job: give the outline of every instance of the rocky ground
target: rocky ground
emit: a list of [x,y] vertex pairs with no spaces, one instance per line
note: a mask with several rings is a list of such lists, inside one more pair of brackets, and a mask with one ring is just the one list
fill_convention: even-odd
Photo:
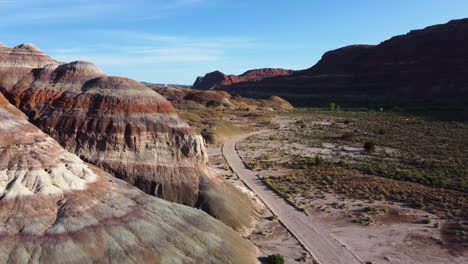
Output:
[[311,263],[312,257],[279,221],[277,221],[269,209],[264,206],[263,204],[245,185],[230,169],[226,161],[222,155],[221,146],[210,146],[208,149],[208,153],[211,167],[215,168],[221,176],[222,175],[230,183],[243,191],[258,203],[262,204],[263,209],[261,217],[255,228],[249,236],[248,234],[248,239],[254,243],[259,249],[261,253],[260,259],[264,259],[269,255],[278,253],[286,257],[287,263]]

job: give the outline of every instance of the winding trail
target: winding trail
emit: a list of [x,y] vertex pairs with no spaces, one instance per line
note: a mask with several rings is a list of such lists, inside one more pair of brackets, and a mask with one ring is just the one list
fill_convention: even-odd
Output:
[[224,144],[222,151],[229,165],[240,178],[270,209],[279,219],[284,225],[300,242],[320,264],[347,264],[362,263],[346,246],[338,241],[314,221],[313,218],[300,211],[290,204],[264,184],[262,180],[256,175],[256,173],[248,168],[240,156],[236,147],[237,143],[253,135],[270,132],[266,130],[247,134],[229,141]]

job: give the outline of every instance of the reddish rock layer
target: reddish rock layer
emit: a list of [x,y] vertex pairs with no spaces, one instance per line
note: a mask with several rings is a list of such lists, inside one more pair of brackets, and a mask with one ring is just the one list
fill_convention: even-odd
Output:
[[2,45],[0,47],[0,87],[10,87],[18,83],[24,75],[29,74],[33,69],[42,67],[48,64],[59,64],[59,63],[39,50],[37,47],[31,44],[23,44],[13,48],[9,48]]
[[243,239],[230,228],[201,211],[155,198],[89,164],[84,163],[77,156],[66,151],[54,140],[23,119],[11,113],[12,106],[7,104],[0,92],[0,223],[0,263],[7,263],[207,263],[256,263],[256,249],[251,243]]
[[136,81],[124,78],[107,76],[93,64],[86,62],[74,62],[69,64],[55,65],[48,65],[23,78],[18,84],[9,89],[4,89],[5,93],[12,102],[23,110],[35,124],[69,150],[90,162],[152,194],[157,194],[165,199],[193,206],[197,203],[199,178],[201,174],[199,167],[206,163],[206,154],[201,137],[192,133],[185,124],[179,120],[171,104],[161,96]]
[[258,82],[249,82],[239,83],[223,87],[221,89],[247,96],[286,95],[302,94],[383,98],[394,97],[398,99],[407,98],[439,98],[443,97],[462,98],[468,96],[468,19],[452,20],[447,24],[431,26],[421,30],[414,30],[405,35],[394,37],[376,46],[366,45],[358,45],[345,47],[325,53],[320,61],[312,68],[286,76],[267,78]]
[[[18,82],[0,86],[0,89],[11,102],[25,112],[33,123],[56,140],[64,147],[81,158],[134,185],[147,193],[172,201],[195,207],[201,199],[215,203],[219,201],[206,197],[200,197],[201,178],[208,177],[207,156],[203,138],[194,132],[184,123],[180,121],[170,102],[141,83],[126,78],[106,76],[100,69],[91,63],[78,61],[66,64],[48,64],[31,70],[29,74],[24,74],[17,78]],[[253,221],[257,215],[250,200],[246,199],[243,209],[239,214]],[[230,213],[230,209],[226,206],[226,213]],[[224,188],[219,185],[213,189]],[[245,226],[240,231],[250,228]]]
[[176,108],[181,109],[195,109],[203,107],[215,107],[219,106],[228,107],[232,107],[233,105],[230,101],[231,95],[224,91],[217,91],[211,90],[209,91],[178,87],[164,86],[149,85],[148,87],[152,89],[160,94],[172,103]]
[[267,68],[265,69],[260,69],[250,70],[246,72],[241,75],[226,75],[219,71],[212,72],[207,74],[203,77],[198,77],[193,85],[193,89],[206,90],[213,89],[217,87],[229,85],[236,83],[243,82],[255,82],[270,77],[288,75],[294,72],[290,70],[279,69]]

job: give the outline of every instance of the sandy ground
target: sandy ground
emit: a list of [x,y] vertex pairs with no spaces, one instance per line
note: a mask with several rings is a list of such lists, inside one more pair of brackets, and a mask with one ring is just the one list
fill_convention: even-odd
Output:
[[[279,253],[284,256],[288,264],[289,263],[312,263],[312,257],[279,221],[270,219],[273,214],[269,209],[265,208],[263,211],[261,220],[258,222],[256,227],[248,238],[250,240],[259,248],[261,254],[260,259],[263,262],[268,255]],[[220,174],[224,176],[227,181],[246,192],[250,195],[257,198],[258,202],[262,203],[229,168],[226,161],[222,155],[221,150],[221,146],[210,146],[208,149],[211,167],[215,168]]]
[[[347,245],[362,261],[372,263],[468,263],[465,250],[452,248],[443,242],[441,235],[441,227],[445,225],[445,221],[430,213],[408,207],[404,204],[382,201],[372,202],[361,200],[347,199],[334,194],[318,192],[313,199],[297,198],[294,202],[301,205],[311,217],[330,232],[335,238]],[[257,157],[265,153],[271,154],[278,151],[278,146],[265,146],[260,137],[253,142],[242,144],[240,154],[244,157]],[[366,206],[385,208],[389,212],[382,215],[373,215],[375,222],[368,226],[352,222],[353,216],[359,215]],[[327,155],[335,147],[324,144],[323,148],[312,148],[308,146],[281,146],[297,154],[314,156],[317,152]],[[291,170],[270,170],[256,171],[260,176],[267,177],[272,175],[279,176],[290,176]],[[293,120],[275,119],[284,130]],[[421,219],[431,219],[431,224],[422,224]],[[439,227],[435,227],[434,223],[438,223]],[[262,134],[266,138],[269,134]]]
[[[269,188],[257,177],[256,173],[246,167],[236,149],[236,144],[254,133],[250,133],[241,137],[226,142],[223,147],[223,155],[226,159],[233,170],[252,191],[254,191],[279,219],[288,229],[314,257],[320,263],[344,263],[362,263],[344,244],[339,242],[332,236],[319,224],[315,220],[293,206]],[[265,134],[263,130],[254,134]]]

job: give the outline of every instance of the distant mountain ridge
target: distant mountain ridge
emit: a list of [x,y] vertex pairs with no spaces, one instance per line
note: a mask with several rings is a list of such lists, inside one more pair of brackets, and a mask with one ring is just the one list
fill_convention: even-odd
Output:
[[187,88],[191,88],[192,86],[193,85],[178,84],[162,83],[158,83],[144,82],[144,81],[140,83],[143,83],[145,85],[164,86],[178,87]]
[[294,72],[285,76],[275,76],[256,81],[249,81],[226,84],[216,88],[244,96],[257,97],[276,95],[283,96],[298,95],[363,97],[376,98],[414,98],[421,99],[444,98],[467,98],[468,94],[468,19],[451,20],[445,24],[431,26],[420,30],[414,30],[404,35],[396,36],[377,45],[353,45],[326,52],[318,63],[309,69]]
[[250,70],[240,75],[227,75],[219,71],[215,71],[207,74],[203,77],[198,77],[194,83],[192,87],[193,89],[204,90],[214,89],[215,88],[241,82],[254,82],[262,80],[269,77],[289,75],[294,72],[292,70],[288,70],[275,68],[266,68],[260,69]]

